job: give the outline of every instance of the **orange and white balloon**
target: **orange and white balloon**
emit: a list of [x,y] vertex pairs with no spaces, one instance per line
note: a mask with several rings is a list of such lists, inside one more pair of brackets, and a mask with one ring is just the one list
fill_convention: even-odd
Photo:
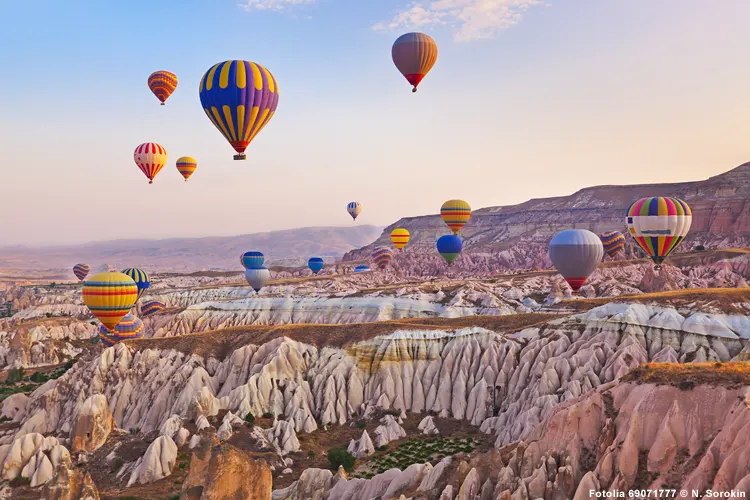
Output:
[[143,143],[136,148],[134,152],[134,160],[140,169],[149,180],[151,185],[155,177],[165,165],[167,161],[167,152],[162,146],[156,143]]

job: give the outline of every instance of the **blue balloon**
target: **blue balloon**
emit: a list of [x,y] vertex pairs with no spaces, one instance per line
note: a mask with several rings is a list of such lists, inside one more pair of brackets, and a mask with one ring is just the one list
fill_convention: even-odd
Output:
[[463,244],[461,238],[455,235],[444,235],[438,239],[436,246],[439,253],[450,265],[458,256],[462,250]]
[[316,257],[311,257],[308,262],[308,266],[312,271],[313,273],[317,275],[320,270],[324,267],[324,262],[322,258]]
[[369,266],[365,265],[359,265],[354,268],[354,272],[357,273],[367,272],[371,270]]
[[264,254],[258,251],[249,251],[244,253],[241,257],[241,263],[245,269],[259,269],[263,267],[264,261]]

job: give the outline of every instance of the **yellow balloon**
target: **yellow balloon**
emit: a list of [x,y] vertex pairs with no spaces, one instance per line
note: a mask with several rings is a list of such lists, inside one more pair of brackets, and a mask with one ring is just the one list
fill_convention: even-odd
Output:
[[409,231],[403,228],[397,228],[392,231],[390,238],[392,242],[396,248],[401,249],[407,244],[410,239],[410,235]]
[[101,322],[109,330],[113,330],[120,321],[134,305],[138,297],[138,288],[135,282],[128,276],[120,272],[103,272],[92,277],[84,283],[82,293],[84,302],[89,309]]
[[462,200],[449,200],[442,205],[441,210],[441,216],[444,221],[453,232],[455,234],[459,232],[469,219],[471,215],[471,208],[467,202]]

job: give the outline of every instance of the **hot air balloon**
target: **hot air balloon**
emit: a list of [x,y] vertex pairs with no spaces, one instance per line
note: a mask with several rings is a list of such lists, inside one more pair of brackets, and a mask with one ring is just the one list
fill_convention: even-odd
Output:
[[379,269],[384,270],[388,265],[393,258],[393,254],[390,249],[383,247],[373,249],[371,256]]
[[468,203],[462,200],[449,200],[444,203],[441,208],[441,217],[443,220],[453,232],[455,235],[459,232],[469,219],[471,215],[471,209]]
[[554,236],[550,243],[549,252],[550,260],[574,291],[578,291],[601,262],[604,252],[602,243],[598,236],[591,231],[578,229],[563,231]]
[[110,332],[104,325],[100,325],[99,330],[100,341],[106,346],[109,347],[121,341],[140,338],[143,336],[143,329],[144,325],[142,320],[128,312]]
[[279,94],[278,84],[272,74],[264,67],[253,62],[238,60],[232,60],[219,63],[211,67],[204,75],[200,82],[199,91],[201,104],[209,119],[229,142],[238,154],[233,156],[235,160],[246,160],[245,150],[258,133],[266,126],[273,116],[278,104]]
[[618,231],[609,231],[601,234],[600,237],[605,251],[610,257],[614,258],[617,253],[624,249],[625,243],[625,238],[623,234]]
[[356,273],[360,273],[367,272],[371,271],[370,267],[366,265],[359,265],[354,268],[354,272]]
[[76,264],[73,268],[73,272],[76,277],[81,281],[85,279],[88,274],[90,270],[89,266],[85,264]]
[[353,219],[354,221],[358,217],[362,210],[362,205],[358,202],[350,202],[347,206],[347,211]]
[[114,271],[109,271],[97,274],[84,283],[82,293],[84,302],[89,309],[107,329],[112,330],[134,305],[138,297],[138,286],[130,277],[122,273]]
[[258,251],[249,251],[244,253],[241,257],[241,263],[245,269],[258,269],[263,268],[264,260],[264,254]]
[[410,235],[409,231],[403,228],[397,228],[392,231],[391,236],[391,240],[395,247],[399,249],[403,249],[410,239]]
[[184,156],[179,158],[176,163],[176,166],[179,172],[184,178],[187,183],[188,178],[193,174],[197,167],[197,161],[193,158],[188,156]]
[[129,268],[122,271],[122,273],[128,275],[136,284],[138,288],[138,300],[145,290],[150,287],[150,278],[148,274],[144,271],[136,268]]
[[270,273],[268,269],[264,267],[261,268],[253,269],[252,268],[245,271],[245,276],[248,283],[258,293],[270,278]]
[[146,317],[157,312],[164,310],[166,306],[165,304],[159,301],[149,301],[142,304],[141,309],[141,316]]
[[627,223],[630,233],[638,244],[656,264],[655,269],[659,270],[666,257],[679,246],[688,234],[692,221],[692,213],[690,207],[682,200],[676,198],[662,197],[651,197],[638,200],[629,207],[627,214]]
[[436,246],[438,251],[447,263],[450,264],[457,258],[462,250],[463,244],[461,238],[455,235],[442,235],[437,241]]
[[154,95],[161,101],[161,105],[165,105],[165,102],[174,91],[178,84],[178,80],[176,75],[167,71],[156,71],[149,76],[148,81],[148,86]]
[[134,152],[134,160],[140,169],[147,177],[150,181],[149,184],[152,184],[155,177],[167,162],[167,152],[162,146],[156,143],[143,143],[136,148]]
[[317,275],[320,270],[324,268],[324,262],[322,258],[318,257],[313,257],[308,260],[308,266],[315,275]]
[[402,74],[413,87],[412,92],[416,92],[418,85],[435,64],[438,54],[438,48],[436,42],[429,36],[423,33],[413,32],[400,36],[394,43],[392,49],[392,58],[395,65]]

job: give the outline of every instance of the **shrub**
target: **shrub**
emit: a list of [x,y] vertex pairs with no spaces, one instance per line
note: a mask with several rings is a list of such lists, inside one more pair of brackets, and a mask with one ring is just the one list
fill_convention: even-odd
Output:
[[386,444],[376,448],[377,451],[386,451],[388,449],[388,445]]
[[250,412],[248,412],[245,416],[244,418],[245,422],[248,426],[253,426],[255,422],[255,418],[253,414]]
[[312,458],[316,455],[314,451],[310,450],[309,452],[308,450],[308,457]]
[[6,379],[6,384],[14,384],[21,381],[23,378],[25,373],[23,368],[17,368],[9,370],[8,375]]
[[366,425],[366,422],[365,421],[361,421],[357,422],[358,429],[365,429]]
[[122,459],[118,457],[114,462],[112,466],[111,471],[113,473],[117,473],[115,472],[119,471],[123,464],[123,460]]
[[274,417],[274,415],[272,413],[268,412],[265,413],[261,416],[266,419],[273,419]]
[[132,435],[136,435],[140,432],[140,428],[138,427],[133,427],[129,429],[129,433]]
[[328,450],[328,458],[329,468],[334,471],[338,469],[339,466],[343,466],[346,472],[352,472],[354,468],[355,460],[352,454],[348,452],[345,448],[341,447],[342,448],[333,448]]
[[30,377],[30,381],[37,383],[41,383],[45,381],[46,377],[40,372],[34,372]]
[[46,312],[45,315],[48,319],[49,318],[52,316],[52,313],[48,312]]

